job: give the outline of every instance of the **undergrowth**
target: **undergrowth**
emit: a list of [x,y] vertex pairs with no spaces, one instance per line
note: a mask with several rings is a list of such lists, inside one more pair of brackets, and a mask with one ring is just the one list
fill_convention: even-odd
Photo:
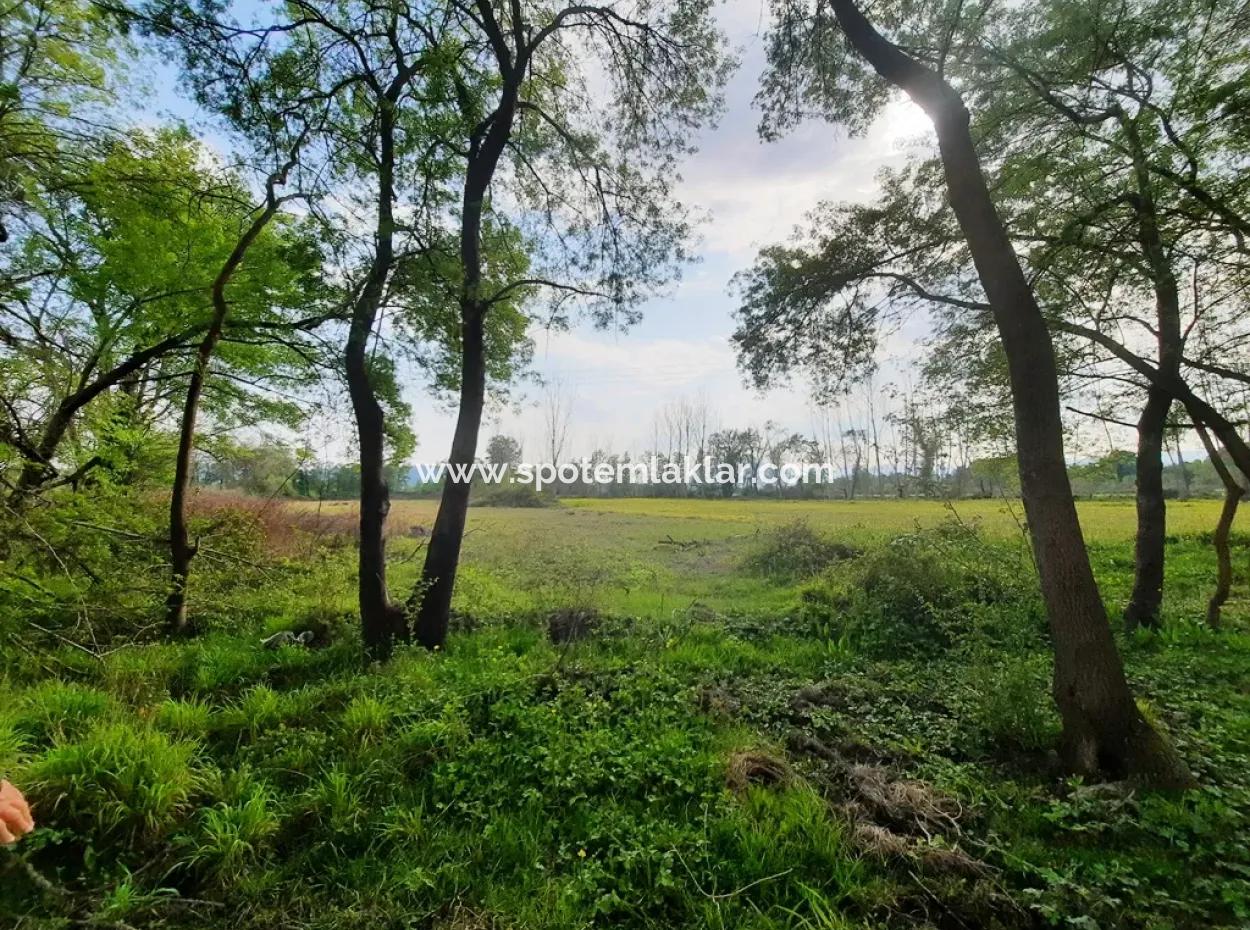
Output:
[[[1230,603],[1228,631],[1213,634],[1185,617],[1201,608],[1204,551],[1193,537],[1171,542],[1168,626],[1123,643],[1129,674],[1145,712],[1174,739],[1203,786],[1182,796],[1071,782],[1058,770],[1045,629],[1027,549],[956,522],[842,549],[808,526],[754,539],[760,586],[789,598],[786,610],[720,610],[690,598],[644,618],[604,609],[612,584],[655,584],[633,565],[578,564],[572,547],[545,580],[522,589],[509,571],[481,562],[465,567],[456,630],[444,652],[404,647],[386,667],[365,668],[351,616],[350,550],[327,543],[298,561],[243,529],[216,545],[251,563],[197,579],[204,624],[197,638],[172,643],[145,629],[156,602],[101,573],[108,560],[123,559],[138,578],[160,557],[117,533],[78,540],[68,514],[35,513],[29,525],[54,546],[70,545],[101,580],[63,569],[33,541],[14,562],[49,592],[8,579],[0,630],[7,639],[0,676],[0,772],[28,790],[40,827],[15,850],[0,851],[0,924],[35,930],[70,927],[336,930],[349,927],[684,928],[1014,927],[1233,928],[1250,922],[1250,723],[1245,677],[1250,647],[1239,602]],[[927,858],[894,851],[846,804],[847,765],[954,799],[960,829],[919,843]],[[1126,543],[1093,550],[1104,589],[1115,593],[1130,554]],[[314,647],[263,648],[261,638],[279,629],[314,629]],[[711,536],[671,556],[685,566],[717,563]],[[552,636],[554,616],[594,617],[577,636]],[[940,854],[972,871],[935,874],[923,867]],[[637,553],[664,536],[647,528]],[[132,529],[145,515],[114,513]]]

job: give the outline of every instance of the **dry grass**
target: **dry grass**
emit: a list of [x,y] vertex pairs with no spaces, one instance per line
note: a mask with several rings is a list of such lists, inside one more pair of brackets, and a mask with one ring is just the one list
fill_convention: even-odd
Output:
[[916,781],[891,779],[888,772],[879,766],[857,765],[849,769],[849,776],[859,804],[868,810],[874,819],[908,831],[918,831],[928,836],[935,832],[948,831],[959,832],[958,818],[962,812],[957,802],[940,794],[927,783]]
[[760,750],[739,750],[730,755],[726,768],[726,785],[733,791],[740,793],[753,786],[774,787],[786,787],[797,781],[797,775],[787,762],[776,756]]
[[[232,492],[198,489],[188,500],[188,513],[191,518],[207,521],[210,531],[229,522],[254,527],[260,536],[266,551],[272,555],[289,557],[306,555],[319,546],[353,546],[359,538],[359,506],[343,502],[312,502],[254,497]],[[424,527],[408,522],[389,521],[386,531],[387,539],[403,536],[420,537]]]

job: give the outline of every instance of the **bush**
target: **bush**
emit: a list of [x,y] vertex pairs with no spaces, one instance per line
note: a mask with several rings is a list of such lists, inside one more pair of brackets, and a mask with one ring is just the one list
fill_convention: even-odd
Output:
[[801,518],[769,531],[746,559],[744,567],[750,572],[782,582],[804,579],[818,574],[838,562],[853,558],[859,554],[858,550],[829,538],[813,529],[806,520]]
[[887,653],[930,648],[946,648],[973,632],[997,640],[1023,635],[1031,641],[1042,632],[1041,607],[1031,565],[1023,564],[1018,552],[986,542],[973,526],[951,522],[903,536],[842,565],[837,565],[800,591],[801,613],[808,623],[834,633],[853,635],[863,646]]
[[1019,659],[1001,659],[997,664],[975,668],[974,677],[978,698],[975,708],[976,721],[984,732],[991,748],[1035,752],[1046,749],[1054,744],[1059,732],[1059,720],[1048,690],[1048,663],[1043,655],[1035,660]]
[[502,485],[489,490],[474,502],[477,506],[523,508],[538,508],[551,506],[556,503],[554,495],[538,492],[532,484],[520,484]]

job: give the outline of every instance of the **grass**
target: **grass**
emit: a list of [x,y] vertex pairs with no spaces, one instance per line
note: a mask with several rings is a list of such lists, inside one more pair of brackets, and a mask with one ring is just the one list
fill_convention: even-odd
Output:
[[[1064,780],[1049,755],[1057,725],[1049,697],[1045,626],[1016,522],[1000,503],[960,503],[955,513],[928,502],[815,503],[621,500],[473,512],[456,607],[463,620],[444,652],[405,648],[384,668],[365,670],[351,623],[350,546],[291,561],[287,544],[266,574],[196,590],[203,604],[218,597],[211,631],[190,642],[131,644],[96,661],[54,639],[38,645],[37,662],[6,660],[0,714],[0,762],[29,790],[41,828],[15,852],[0,852],[0,924],[42,930],[67,926],[332,930],[365,924],[385,928],[685,928],[1016,927],[1233,928],[1250,922],[1250,695],[1245,686],[1250,650],[1244,585],[1238,585],[1221,634],[1198,625],[1214,564],[1201,538],[1215,501],[1172,506],[1165,632],[1122,641],[1130,678],[1146,712],[1172,735],[1204,785],[1183,797],[1130,793]],[[1113,612],[1131,581],[1131,505],[1083,504],[1096,569]],[[391,545],[393,588],[402,592],[419,571],[420,538],[407,532],[433,512],[425,502],[398,502]],[[559,606],[600,612],[591,636],[565,645],[548,640],[546,616]],[[315,620],[324,633],[316,649],[260,647],[261,636]],[[773,568],[796,538],[805,553],[801,572]]]

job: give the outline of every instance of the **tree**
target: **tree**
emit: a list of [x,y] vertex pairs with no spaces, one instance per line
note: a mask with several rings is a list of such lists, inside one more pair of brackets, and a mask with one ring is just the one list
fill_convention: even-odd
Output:
[[562,382],[558,380],[546,386],[543,402],[543,413],[545,432],[545,446],[550,464],[558,464],[561,460],[568,437],[572,414],[572,399],[568,395]]
[[[46,188],[66,173],[80,172],[83,161],[91,161],[102,135],[109,134],[94,117],[108,95],[110,80],[119,76],[127,47],[116,16],[98,4],[76,0],[30,0],[5,5],[0,11],[0,151],[0,244],[11,237],[10,215],[20,219],[30,206],[31,188]],[[6,288],[15,282],[4,280]]]
[[523,451],[519,441],[504,434],[496,434],[488,441],[486,449],[486,457],[488,462],[494,465],[505,465],[512,467],[520,465],[522,461]]
[[[461,326],[461,369],[459,409],[448,462],[466,465],[475,459],[485,395],[484,331],[497,303],[540,290],[552,299],[555,320],[570,301],[582,304],[604,325],[629,323],[637,302],[671,277],[683,255],[686,222],[671,195],[676,157],[689,149],[690,130],[713,113],[724,69],[709,8],[702,0],[670,0],[656,4],[544,7],[517,0],[506,2],[450,0],[439,8],[447,18],[439,38],[447,84],[456,90],[457,117],[447,147],[459,161],[458,267],[449,282],[456,290]],[[418,641],[430,648],[445,641],[471,486],[447,475],[420,582],[411,599]],[[535,265],[522,276],[502,274],[484,259],[492,234],[527,227]],[[601,68],[609,90],[602,109],[587,87],[592,67]]]
[[1073,771],[1143,778],[1159,784],[1188,785],[1193,780],[1173,750],[1143,718],[1127,684],[1084,545],[1065,466],[1057,371],[1046,323],[989,192],[970,129],[970,114],[959,94],[943,75],[945,42],[927,62],[908,49],[934,49],[895,6],[882,12],[889,24],[905,34],[891,42],[850,0],[832,0],[828,8],[781,0],[769,42],[770,70],[762,92],[769,115],[763,127],[767,134],[795,119],[795,101],[818,102],[829,116],[858,127],[877,109],[890,86],[901,89],[927,113],[935,128],[948,195],[989,304],[1006,355],[1012,389],[1022,491],[1055,651],[1054,694],[1063,723],[1063,755]]
[[[188,70],[199,77],[200,98],[246,133],[254,115],[287,120],[313,101],[326,111],[304,148],[340,190],[333,209],[318,210],[333,248],[347,326],[341,362],[355,421],[360,461],[360,534],[358,592],[363,637],[369,657],[384,660],[409,632],[404,610],[391,600],[386,579],[385,524],[389,507],[388,469],[407,454],[414,442],[396,374],[396,356],[413,359],[437,391],[459,390],[459,355],[464,351],[448,278],[455,268],[444,215],[450,204],[449,167],[455,149],[447,139],[461,93],[471,98],[484,91],[470,74],[457,84],[449,80],[443,57],[454,19],[448,9],[298,0],[276,11],[271,23],[254,27],[235,27],[215,4],[198,9],[159,1],[149,15],[158,27],[189,38]],[[509,379],[528,355],[524,319],[517,310],[519,294],[503,297],[493,325],[483,331],[483,371]],[[508,273],[528,266],[523,241],[504,229],[483,249],[483,261]],[[246,81],[223,80],[213,54],[224,42],[237,43],[247,51],[239,59],[261,63]]]
[[[232,249],[240,224],[248,222],[249,198],[232,177],[206,165],[203,150],[180,129],[117,135],[102,146],[102,155],[76,175],[62,177],[53,189],[33,189],[27,211],[7,246],[11,277],[26,279],[4,302],[0,388],[5,414],[0,436],[17,454],[20,468],[10,496],[17,506],[38,491],[80,479],[85,472],[110,461],[110,437],[126,429],[153,429],[167,411],[185,371],[187,353],[209,328],[211,277]],[[258,376],[279,379],[304,367],[299,347],[270,343],[266,334],[281,328],[297,334],[320,320],[294,320],[305,303],[302,287],[306,256],[298,232],[274,240],[235,290],[239,311],[226,328],[222,382],[208,399],[215,410],[229,409],[232,417],[286,418],[296,414],[287,402],[272,403],[250,383]]]
[[[977,112],[975,135],[996,199],[1052,328],[1060,332],[1060,366],[1068,389],[1110,389],[1118,406],[1145,400],[1138,423],[1138,553],[1134,591],[1124,615],[1128,626],[1157,623],[1162,593],[1165,522],[1161,459],[1168,408],[1178,400],[1226,441],[1235,461],[1250,464],[1219,397],[1202,398],[1193,389],[1195,376],[1216,372],[1226,385],[1243,377],[1246,184],[1237,170],[1240,133],[1221,116],[1227,101],[1241,93],[1236,65],[1246,54],[1233,9],[1143,0],[1113,8],[1095,3],[1042,3],[935,22],[929,35],[951,37],[932,41]],[[847,294],[858,294],[864,328],[897,313],[899,302],[941,304],[948,312],[937,321],[954,365],[930,370],[996,401],[999,392],[983,375],[997,375],[1005,388],[1006,368],[985,366],[992,324],[988,309],[970,289],[973,267],[954,216],[935,196],[943,182],[936,164],[921,163],[888,178],[883,204],[819,208],[813,221],[820,238],[805,250],[830,257]],[[779,273],[802,279],[810,263],[795,259],[799,270]],[[754,274],[774,273],[763,256]]]

